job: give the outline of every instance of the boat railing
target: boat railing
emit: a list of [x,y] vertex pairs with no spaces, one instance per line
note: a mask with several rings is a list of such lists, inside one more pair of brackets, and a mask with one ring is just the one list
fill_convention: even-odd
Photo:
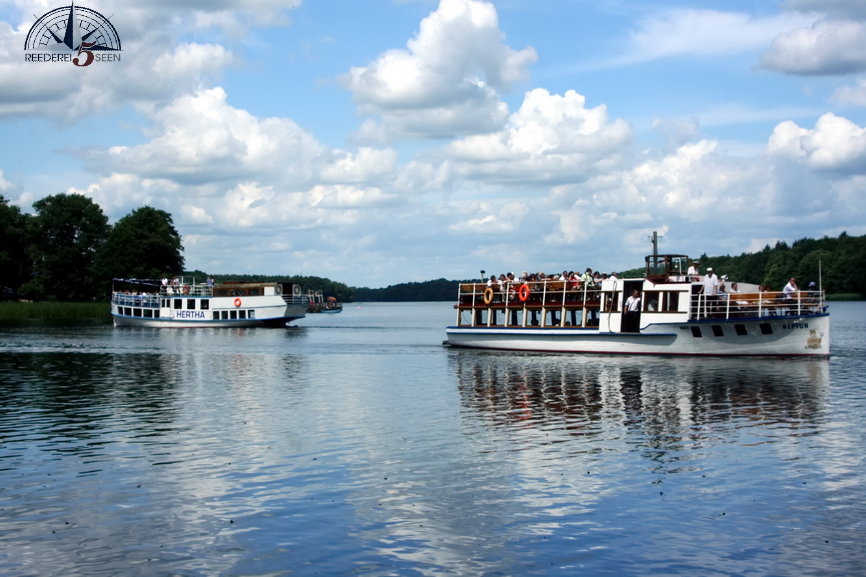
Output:
[[692,295],[690,317],[694,320],[790,316],[818,314],[826,311],[825,291],[798,291],[791,293],[785,293],[781,291],[765,291],[750,293],[725,293],[713,296],[698,294]]
[[460,283],[458,306],[482,306],[497,305],[509,307],[514,306],[582,305],[600,302],[601,289],[599,285],[592,285],[579,281],[545,280],[540,281],[500,283],[494,287],[488,287],[487,283]]
[[160,304],[160,299],[158,294],[150,293],[135,293],[120,291],[116,291],[112,293],[112,303],[119,306],[137,307],[146,308],[159,308]]

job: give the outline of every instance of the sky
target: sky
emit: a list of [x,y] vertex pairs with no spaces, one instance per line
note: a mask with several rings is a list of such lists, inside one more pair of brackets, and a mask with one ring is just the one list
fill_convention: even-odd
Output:
[[620,270],[642,266],[653,231],[659,231],[661,252],[709,256],[757,251],[780,240],[866,234],[866,2],[849,0],[726,1],[529,0],[170,0],[84,0],[78,4],[110,19],[121,42],[120,60],[79,67],[69,62],[26,62],[28,32],[41,16],[64,5],[51,0],[0,0],[0,194],[29,213],[35,200],[57,193],[83,194],[100,205],[112,223],[144,204],[169,212],[183,240],[186,267],[216,274],[313,275],[364,288],[441,278],[462,279],[509,271]]

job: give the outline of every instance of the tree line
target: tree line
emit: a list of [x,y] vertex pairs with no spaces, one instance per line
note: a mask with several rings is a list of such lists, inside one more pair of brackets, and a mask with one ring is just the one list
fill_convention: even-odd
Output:
[[34,215],[24,213],[0,194],[0,298],[40,301],[52,300],[74,302],[109,300],[112,278],[139,279],[158,279],[177,276],[192,276],[201,283],[210,275],[218,282],[225,280],[240,280],[268,282],[281,281],[297,282],[306,290],[322,291],[325,298],[331,296],[343,302],[352,301],[352,289],[344,284],[313,276],[230,275],[208,274],[199,270],[184,272],[183,246],[170,214],[149,206],[137,208],[112,225],[98,204],[87,197],[75,194],[56,194],[33,203]]
[[458,287],[461,282],[473,282],[469,281],[448,280],[441,278],[435,280],[420,282],[403,283],[382,288],[373,289],[369,288],[353,288],[355,301],[360,302],[412,302],[435,301],[455,301],[458,293]]
[[0,285],[4,298],[21,298],[29,300],[88,301],[106,299],[110,293],[112,278],[158,278],[179,274],[183,269],[182,242],[169,213],[147,206],[137,208],[111,226],[100,206],[87,197],[76,194],[57,194],[40,199],[33,204],[34,215],[24,213],[0,194]]

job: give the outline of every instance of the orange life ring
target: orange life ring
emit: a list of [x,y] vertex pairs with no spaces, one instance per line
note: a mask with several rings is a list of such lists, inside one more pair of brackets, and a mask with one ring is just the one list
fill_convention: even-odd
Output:
[[487,287],[484,292],[483,295],[483,299],[484,303],[488,305],[492,302],[493,298],[493,290],[491,287]]
[[236,307],[240,307],[242,304],[242,302],[240,298],[236,298],[234,301],[234,306]]
[[530,294],[530,287],[526,284],[522,284],[519,290],[518,296],[521,302],[525,302],[528,298]]
[[185,294],[189,294],[189,290],[190,290],[188,285],[184,285],[182,288],[182,293]]

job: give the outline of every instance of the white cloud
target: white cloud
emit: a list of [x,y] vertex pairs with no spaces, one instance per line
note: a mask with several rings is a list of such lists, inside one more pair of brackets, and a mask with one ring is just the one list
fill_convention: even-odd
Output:
[[856,86],[845,86],[837,88],[831,98],[831,102],[841,105],[849,105],[866,106],[866,79],[858,79]]
[[773,38],[796,27],[808,25],[814,20],[814,16],[792,13],[760,18],[748,14],[723,11],[686,9],[682,10],[670,10],[650,17],[642,21],[639,29],[631,33],[629,53],[613,63],[633,63],[680,55],[716,55],[741,53],[762,48]]
[[451,224],[447,230],[456,233],[470,233],[484,235],[498,235],[504,233],[512,233],[519,230],[521,223],[531,211],[530,205],[522,201],[511,201],[499,206],[489,202],[471,203],[471,206],[464,207],[464,211],[469,211],[474,217]]
[[407,49],[388,50],[367,66],[353,68],[339,80],[351,92],[361,115],[382,115],[381,123],[366,123],[355,139],[379,142],[401,137],[438,137],[485,132],[498,128],[507,116],[507,109],[494,90],[506,90],[515,82],[527,78],[526,68],[538,59],[533,48],[514,51],[503,43],[504,34],[499,30],[497,12],[491,3],[475,0],[441,0],[437,9],[423,20],[415,37],[407,42]]
[[[139,175],[155,178],[168,178],[187,183],[198,183],[247,178],[269,179],[280,178],[296,182],[299,189],[307,186],[314,178],[317,168],[327,164],[335,153],[319,143],[308,133],[286,118],[259,119],[245,111],[227,105],[225,90],[218,87],[179,97],[166,107],[145,111],[154,123],[147,131],[153,137],[148,143],[133,147],[115,146],[105,155],[90,161],[94,170],[118,172],[133,166]],[[340,171],[334,167],[331,172],[336,176]]]
[[780,157],[803,159],[810,168],[817,170],[827,170],[862,174],[866,173],[866,130],[845,118],[828,113],[819,118],[814,129],[804,129],[789,121],[778,125],[771,136],[768,146],[768,153]]
[[494,181],[553,182],[581,178],[616,163],[617,154],[629,143],[632,136],[631,128],[622,120],[608,121],[606,106],[601,105],[591,109],[585,108],[585,98],[572,90],[563,95],[552,95],[541,88],[528,92],[519,110],[512,114],[505,128],[493,134],[470,136],[447,145],[444,151],[454,164],[454,170],[469,178],[483,178]]
[[860,22],[827,20],[820,20],[808,28],[800,28],[779,36],[773,41],[769,50],[761,56],[761,66],[767,69],[791,74],[810,75],[831,75],[851,73],[866,70],[866,25]]

